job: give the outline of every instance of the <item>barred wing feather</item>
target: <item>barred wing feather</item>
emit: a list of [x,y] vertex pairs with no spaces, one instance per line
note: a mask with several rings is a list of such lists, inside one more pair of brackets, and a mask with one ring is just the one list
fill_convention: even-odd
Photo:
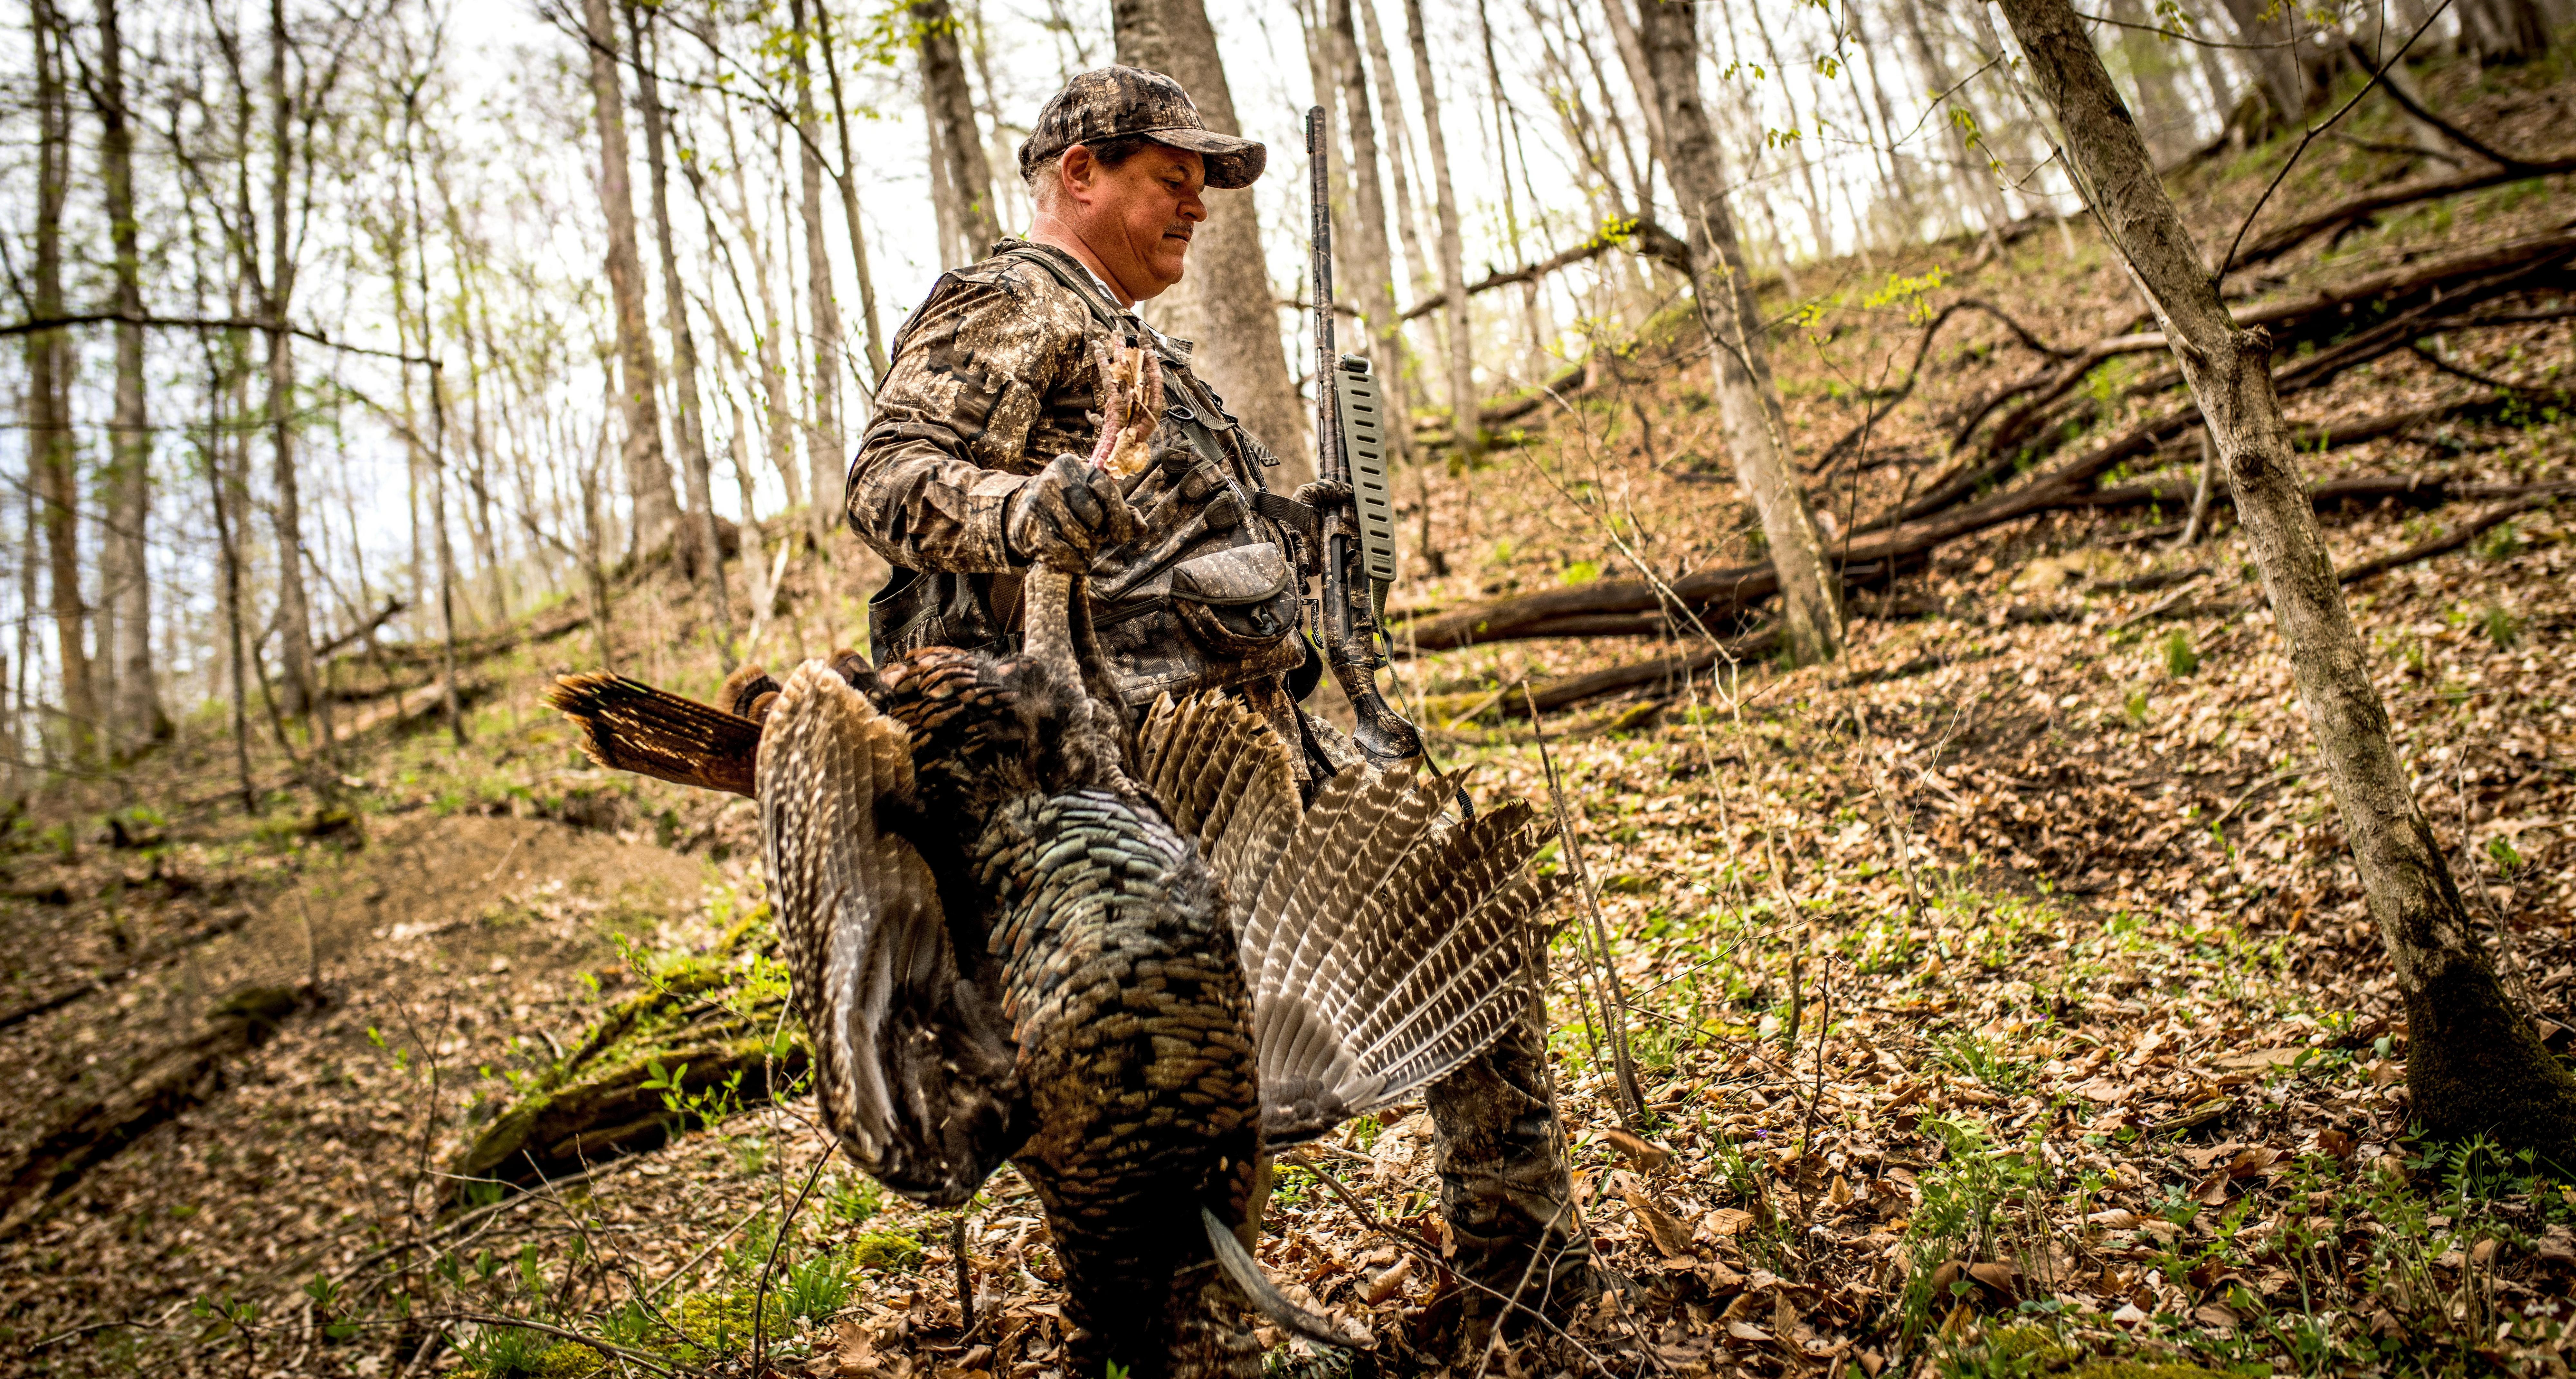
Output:
[[1525,870],[1539,843],[1527,806],[1513,802],[1464,824],[1442,820],[1445,786],[1409,775],[1346,770],[1322,784],[1313,803],[1300,808],[1285,752],[1264,721],[1225,696],[1205,695],[1156,705],[1139,740],[1141,775],[1180,832],[1194,838],[1226,885],[1252,1000],[1266,1144],[1275,1148],[1316,1136],[1341,1121],[1399,1100],[1480,1053],[1528,1008],[1539,912],[1553,899],[1556,885]]
[[809,661],[789,679],[769,717],[758,749],[757,782],[767,876],[777,911],[796,1007],[814,1043],[818,1100],[827,1123],[859,1166],[900,1192],[943,1206],[965,1202],[1013,1146],[1014,1051],[980,995],[962,977],[931,873],[909,841],[880,827],[881,809],[908,804],[914,780],[906,732],[821,661]]

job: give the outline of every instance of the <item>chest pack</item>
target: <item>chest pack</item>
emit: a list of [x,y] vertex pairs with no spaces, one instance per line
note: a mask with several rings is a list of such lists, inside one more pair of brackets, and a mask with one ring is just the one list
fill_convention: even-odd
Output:
[[[1287,674],[1308,660],[1307,640],[1300,635],[1301,585],[1284,524],[1310,525],[1312,512],[1267,490],[1262,471],[1278,463],[1188,371],[1188,361],[1118,310],[1079,267],[1033,246],[1016,246],[1001,255],[1039,268],[1084,303],[1100,336],[1155,349],[1161,359],[1165,406],[1157,434],[1162,446],[1154,464],[1123,482],[1142,529],[1136,539],[1096,558],[1087,583],[1100,647],[1124,699],[1138,707],[1167,692],[1175,696]],[[928,644],[1009,651],[1018,645],[1020,576],[898,570],[871,605],[878,662]]]

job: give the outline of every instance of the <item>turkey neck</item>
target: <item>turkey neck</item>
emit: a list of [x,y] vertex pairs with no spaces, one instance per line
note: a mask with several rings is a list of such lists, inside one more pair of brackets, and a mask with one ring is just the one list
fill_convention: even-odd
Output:
[[1066,754],[1078,777],[1132,799],[1144,798],[1124,772],[1128,733],[1124,705],[1115,693],[1092,630],[1085,575],[1045,565],[1032,565],[1023,589],[1028,632],[1023,654],[1060,685],[1073,704],[1066,725]]

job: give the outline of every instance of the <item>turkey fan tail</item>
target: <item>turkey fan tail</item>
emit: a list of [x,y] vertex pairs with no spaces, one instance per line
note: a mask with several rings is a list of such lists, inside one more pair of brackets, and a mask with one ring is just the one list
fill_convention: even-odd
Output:
[[676,783],[749,796],[755,794],[755,765],[763,731],[760,723],[621,676],[603,672],[559,677],[544,693],[545,702],[570,717],[582,729],[584,752],[599,765]]
[[795,999],[815,1048],[817,1098],[826,1121],[861,1167],[901,1192],[946,1206],[964,1202],[1006,1155],[1015,1100],[1015,1056],[988,1005],[962,977],[929,867],[908,841],[879,827],[880,806],[908,802],[915,784],[907,733],[824,663],[810,660],[788,680],[767,720],[757,767],[764,859]]
[[[1300,956],[1264,975],[1255,995],[1265,1144],[1274,1147],[1313,1137],[1350,1117],[1386,1106],[1453,1071],[1485,1049],[1528,1010],[1540,914],[1556,895],[1557,883],[1527,873],[1539,843],[1526,808],[1507,806],[1465,824],[1422,824],[1446,793],[1438,782],[1401,777],[1402,799],[1368,808],[1372,791],[1319,800],[1299,831],[1299,850],[1312,836],[1333,835],[1349,857],[1315,909],[1290,901],[1276,921],[1295,936],[1273,946]],[[1340,808],[1369,813],[1375,824],[1358,839],[1315,816]]]

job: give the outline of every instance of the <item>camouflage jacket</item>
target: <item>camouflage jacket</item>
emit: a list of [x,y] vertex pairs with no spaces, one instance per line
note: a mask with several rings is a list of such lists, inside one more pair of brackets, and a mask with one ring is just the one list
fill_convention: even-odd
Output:
[[1312,515],[1267,490],[1265,471],[1277,461],[1223,411],[1221,401],[1188,371],[1188,346],[1145,329],[1071,256],[1051,247],[1006,239],[992,259],[943,275],[897,336],[895,354],[848,478],[847,516],[854,531],[898,569],[873,606],[872,642],[880,657],[934,643],[978,647],[1008,643],[1017,631],[1018,572],[1003,535],[1008,507],[1019,486],[1059,453],[1086,454],[1098,435],[1096,342],[1115,335],[1153,346],[1163,360],[1166,412],[1158,462],[1126,484],[1144,530],[1133,543],[1100,553],[1091,570],[1092,616],[1123,696],[1139,707],[1157,695],[1273,680],[1305,661],[1293,541],[1286,527]]
[[[1005,238],[994,258],[943,275],[897,334],[893,358],[848,476],[846,516],[859,537],[895,566],[909,570],[999,573],[1015,569],[1004,540],[1005,509],[1022,481],[1061,453],[1088,454],[1098,434],[1097,379],[1090,343],[1106,329],[1083,299],[1050,272],[1006,251],[1029,250],[1052,257],[1079,282],[1089,271],[1061,249]],[[1256,457],[1239,427],[1224,434],[1236,478],[1260,489],[1266,451]],[[1139,337],[1157,340],[1167,376],[1179,373],[1219,410],[1222,401],[1188,373],[1185,344],[1139,331]]]

